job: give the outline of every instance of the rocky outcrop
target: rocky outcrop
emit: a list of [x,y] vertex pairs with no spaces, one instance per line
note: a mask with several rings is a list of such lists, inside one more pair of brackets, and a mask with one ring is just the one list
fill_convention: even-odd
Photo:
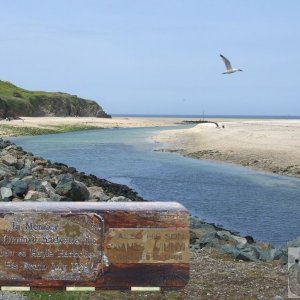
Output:
[[216,225],[207,223],[196,217],[190,217],[190,234],[191,248],[196,252],[200,251],[204,248],[213,248],[219,251],[220,253],[228,255],[238,260],[259,262],[257,261],[262,261],[266,262],[275,261],[282,265],[287,264],[288,254],[288,247],[294,246],[292,247],[300,246],[300,237],[284,245],[277,247],[265,242],[256,243],[251,236],[241,237],[238,233],[226,230]]
[[38,116],[55,116],[62,117],[66,116],[91,117],[97,117],[110,118],[111,116],[104,112],[101,106],[96,101],[80,98],[75,95],[71,95],[66,93],[56,92],[29,91],[18,87],[8,82],[0,81],[0,118],[15,118],[21,116],[37,117]]

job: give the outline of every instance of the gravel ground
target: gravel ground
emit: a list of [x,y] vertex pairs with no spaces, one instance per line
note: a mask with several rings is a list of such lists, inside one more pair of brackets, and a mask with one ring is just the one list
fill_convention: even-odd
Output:
[[287,289],[288,275],[287,268],[273,263],[259,263],[239,261],[235,261],[231,258],[218,254],[215,250],[209,249],[205,249],[200,252],[191,254],[191,278],[189,283],[183,291],[183,299],[276,299],[278,300],[287,298]]

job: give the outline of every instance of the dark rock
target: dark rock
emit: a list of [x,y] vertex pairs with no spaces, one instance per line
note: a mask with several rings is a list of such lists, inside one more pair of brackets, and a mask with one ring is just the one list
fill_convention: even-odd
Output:
[[81,182],[74,180],[74,178],[69,174],[66,174],[59,176],[58,183],[55,189],[56,193],[60,195],[60,196],[64,196],[73,200],[74,201],[85,201],[89,199],[89,192],[85,184]]
[[8,186],[10,182],[7,176],[3,178],[4,179],[0,181],[0,188],[3,187],[7,187]]
[[29,169],[31,168],[26,167],[22,169],[17,172],[17,176],[21,179],[27,176],[31,176],[32,174],[31,170]]
[[13,144],[8,140],[3,140],[1,137],[0,142],[0,149],[3,149]]
[[287,246],[282,246],[277,248],[276,248],[273,255],[273,260],[276,260],[281,262],[281,264],[286,264],[288,260],[288,250]]
[[247,243],[251,244],[255,243],[255,241],[252,236],[247,235],[248,236],[245,236],[246,241],[247,239]]
[[249,261],[258,261],[258,255],[256,251],[255,252],[255,248],[253,249],[252,249],[248,251],[239,251],[238,255],[234,258],[238,260]]
[[220,248],[220,239],[217,234],[217,232],[210,232],[203,236],[199,241],[199,246],[201,250],[204,247],[208,246],[216,248]]
[[228,254],[232,255],[235,259],[239,260],[248,261],[258,261],[259,255],[259,253],[255,246],[253,247],[249,245],[246,245],[242,247],[235,247],[231,245],[227,244],[221,247],[221,250]]
[[68,167],[68,173],[73,174],[77,172],[76,168],[72,167]]
[[7,175],[7,174],[4,170],[0,169],[0,180],[3,180]]
[[20,197],[24,196],[27,193],[28,189],[28,185],[26,181],[20,180],[16,180],[12,182],[12,188],[13,194],[14,194]]

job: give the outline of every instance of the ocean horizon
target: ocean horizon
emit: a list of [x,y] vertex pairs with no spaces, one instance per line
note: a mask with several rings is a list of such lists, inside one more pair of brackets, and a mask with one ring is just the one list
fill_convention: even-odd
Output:
[[[300,116],[295,115],[295,116],[273,115],[205,115],[204,113],[204,119],[210,118],[235,119],[283,119],[285,120],[289,119],[294,120],[300,119]],[[198,118],[203,119],[203,115],[188,115],[182,114],[184,115],[168,114],[111,114],[112,117],[155,117],[176,118]]]

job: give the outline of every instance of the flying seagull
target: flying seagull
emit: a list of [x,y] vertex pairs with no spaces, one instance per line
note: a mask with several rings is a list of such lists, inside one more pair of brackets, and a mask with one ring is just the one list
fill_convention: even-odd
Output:
[[230,74],[238,71],[242,71],[243,70],[239,69],[232,68],[230,61],[225,57],[221,54],[220,55],[224,62],[226,67],[226,71],[223,73],[221,74]]

